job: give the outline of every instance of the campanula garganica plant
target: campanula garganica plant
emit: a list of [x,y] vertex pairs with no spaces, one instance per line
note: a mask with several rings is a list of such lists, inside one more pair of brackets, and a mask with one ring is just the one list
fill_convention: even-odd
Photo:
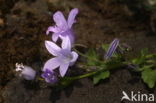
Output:
[[[42,72],[39,77],[36,75],[36,71],[30,67],[22,64],[16,64],[16,70],[18,73],[19,77],[23,78],[27,80],[38,80],[45,81],[45,83],[50,84],[53,86],[57,86],[59,85],[63,86],[67,86],[75,80],[89,77],[92,78],[94,84],[98,83],[102,80],[108,78],[113,70],[116,69],[123,67],[125,68],[127,66],[133,72],[137,72],[141,74],[141,77],[143,81],[147,84],[149,88],[153,88],[155,86],[156,78],[156,54],[152,54],[148,53],[146,49],[141,51],[140,55],[138,57],[132,58],[125,58],[124,55],[125,51],[127,51],[127,48],[121,44],[119,39],[115,38],[110,44],[103,44],[102,43],[101,48],[103,52],[101,57],[101,55],[97,49],[84,49],[87,51],[83,52],[76,48],[75,40],[74,31],[72,27],[75,22],[76,24],[76,17],[78,13],[79,9],[75,8],[70,11],[67,21],[65,18],[62,12],[61,11],[57,11],[53,16],[53,21],[54,19],[55,25],[53,26],[49,26],[46,32],[47,35],[51,34],[52,39],[49,41],[50,40],[45,40],[45,50],[47,50],[52,56],[50,59],[45,62],[43,68],[41,68],[41,72]],[[76,64],[80,70],[85,68],[86,72],[80,75],[72,76],[70,76],[70,72],[68,75],[69,68]],[[61,39],[61,43],[57,43],[58,39]],[[83,58],[83,61],[79,60],[78,62],[79,57]],[[79,64],[80,66],[77,65]]]

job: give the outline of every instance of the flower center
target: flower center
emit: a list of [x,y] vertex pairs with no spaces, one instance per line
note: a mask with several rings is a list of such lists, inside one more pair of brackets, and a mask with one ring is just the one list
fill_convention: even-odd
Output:
[[21,62],[21,64],[17,63],[14,65],[16,66],[16,70],[17,72],[21,72],[24,68],[24,66]]
[[50,80],[54,80],[55,78],[54,74],[50,73],[47,73],[47,78]]
[[60,55],[58,56],[60,61],[66,64],[67,63],[69,63],[73,58],[73,57],[70,51],[65,49],[63,49],[60,51]]

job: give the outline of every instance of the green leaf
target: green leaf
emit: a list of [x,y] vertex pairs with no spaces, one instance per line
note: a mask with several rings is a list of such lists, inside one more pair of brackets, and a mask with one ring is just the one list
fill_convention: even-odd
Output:
[[[85,55],[88,56],[90,59],[87,59],[87,63],[89,66],[95,66],[97,63],[94,60],[98,59],[98,55],[96,54],[96,51],[93,49],[89,49],[88,52]],[[93,59],[95,59],[93,60]]]
[[88,56],[93,58],[97,57],[96,52],[94,49],[89,49],[87,53],[85,54]]
[[96,84],[102,79],[105,79],[109,77],[110,76],[110,72],[108,71],[101,71],[103,72],[99,72],[99,73],[94,75],[93,78],[93,83]]
[[141,74],[142,76],[141,77],[146,84],[147,84],[149,88],[153,88],[155,84],[156,80],[156,70],[153,70],[149,68],[150,69],[145,69]]
[[106,64],[104,64],[108,67],[106,68],[113,68],[116,69],[114,68],[118,69],[116,68],[120,67],[124,65],[121,60],[117,59],[113,59],[113,60],[106,62]]
[[64,78],[59,78],[59,82],[61,86],[65,87],[69,85],[73,82],[74,79],[73,79],[69,77],[62,77]]
[[105,51],[107,51],[109,47],[109,44],[102,44],[102,49]]
[[133,59],[132,62],[134,64],[140,65],[146,62],[146,56],[148,55],[147,52],[148,54],[148,49],[144,48],[146,49],[141,50],[141,55],[137,58]]
[[138,68],[139,71],[144,71],[149,69],[153,67],[153,65],[146,65],[141,68]]
[[141,57],[146,57],[147,53],[148,55],[148,50],[149,49],[145,48],[141,50]]

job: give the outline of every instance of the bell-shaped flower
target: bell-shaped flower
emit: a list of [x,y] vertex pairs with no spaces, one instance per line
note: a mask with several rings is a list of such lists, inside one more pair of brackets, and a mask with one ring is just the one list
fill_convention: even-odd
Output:
[[46,70],[42,73],[41,77],[44,78],[47,83],[52,83],[53,84],[57,82],[58,81],[57,74],[55,71],[52,71],[48,69],[44,69]]
[[65,36],[68,36],[69,37],[72,44],[74,43],[74,34],[72,28],[73,22],[74,24],[76,20],[75,19],[75,18],[78,13],[78,9],[76,8],[75,8],[71,10],[69,14],[68,19],[66,20],[63,14],[61,13],[63,12],[58,11],[53,15],[53,19],[56,24],[55,26],[49,26],[46,32],[47,36],[50,32],[53,32],[52,39],[55,43],[58,39],[59,36],[62,40]]
[[20,64],[16,63],[16,72],[19,72],[19,76],[27,80],[33,80],[34,79],[36,75],[36,71],[31,68],[31,67],[23,65],[22,63]]
[[54,56],[55,56],[55,57],[48,60],[45,64],[43,68],[43,70],[44,72],[47,68],[52,71],[53,70],[59,67],[59,70],[60,74],[62,77],[65,76],[66,73],[70,65],[71,67],[74,64],[78,57],[78,54],[76,52],[72,51],[71,50],[71,44],[69,39],[68,37],[64,40],[67,40],[63,42],[61,46],[63,48],[61,48],[58,46],[53,42],[49,41],[45,41],[45,45],[47,49],[49,52],[50,53]]
[[109,46],[109,47],[104,57],[106,60],[112,57],[113,54],[116,50],[119,44],[119,39],[114,39]]

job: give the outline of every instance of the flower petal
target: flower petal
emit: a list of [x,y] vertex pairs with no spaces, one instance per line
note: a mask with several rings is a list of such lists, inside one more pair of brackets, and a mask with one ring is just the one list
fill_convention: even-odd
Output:
[[46,32],[47,36],[50,32],[58,33],[60,30],[58,27],[54,26],[49,26]]
[[47,49],[52,55],[57,56],[58,55],[60,50],[62,49],[54,43],[50,41],[45,41],[45,45]]
[[63,14],[61,13],[63,12],[57,11],[53,16],[53,18],[57,26],[63,28],[61,27],[65,28],[66,27],[67,29],[67,23],[65,18]]
[[66,64],[61,64],[59,69],[60,73],[61,76],[64,77],[68,69],[69,65],[68,63]]
[[78,57],[78,54],[77,53],[73,51],[72,53],[72,57],[73,57],[71,61],[70,62],[70,66],[74,65],[74,64],[76,61]]
[[61,39],[64,39],[67,35],[70,41],[72,46],[74,44],[75,36],[72,29],[69,29],[64,32],[60,34],[62,35],[59,35]]
[[58,39],[59,35],[58,33],[55,33],[52,35],[52,39],[55,43]]
[[73,51],[72,53],[73,59],[72,58],[71,62],[75,62],[77,60],[78,56],[78,54],[77,53]]
[[68,36],[61,36],[62,42],[61,47],[64,49],[71,50],[71,42]]
[[78,9],[77,8],[73,8],[75,9],[72,9],[68,17],[68,25],[70,29],[75,21],[75,18],[78,13]]
[[51,71],[57,68],[58,66],[59,68],[60,63],[61,62],[59,62],[57,57],[50,59],[44,64],[43,71],[45,71],[47,69],[51,70]]
[[68,35],[66,36],[68,36],[71,43],[71,45],[73,45],[75,40],[75,36],[72,29],[70,29]]
[[116,50],[119,44],[119,40],[118,39],[114,39],[109,46],[109,47],[104,57],[105,59],[109,59],[113,54]]
[[24,66],[24,68],[21,73],[21,75],[24,79],[29,80],[33,80],[34,79],[36,75],[36,71],[32,69],[32,68],[28,66]]

